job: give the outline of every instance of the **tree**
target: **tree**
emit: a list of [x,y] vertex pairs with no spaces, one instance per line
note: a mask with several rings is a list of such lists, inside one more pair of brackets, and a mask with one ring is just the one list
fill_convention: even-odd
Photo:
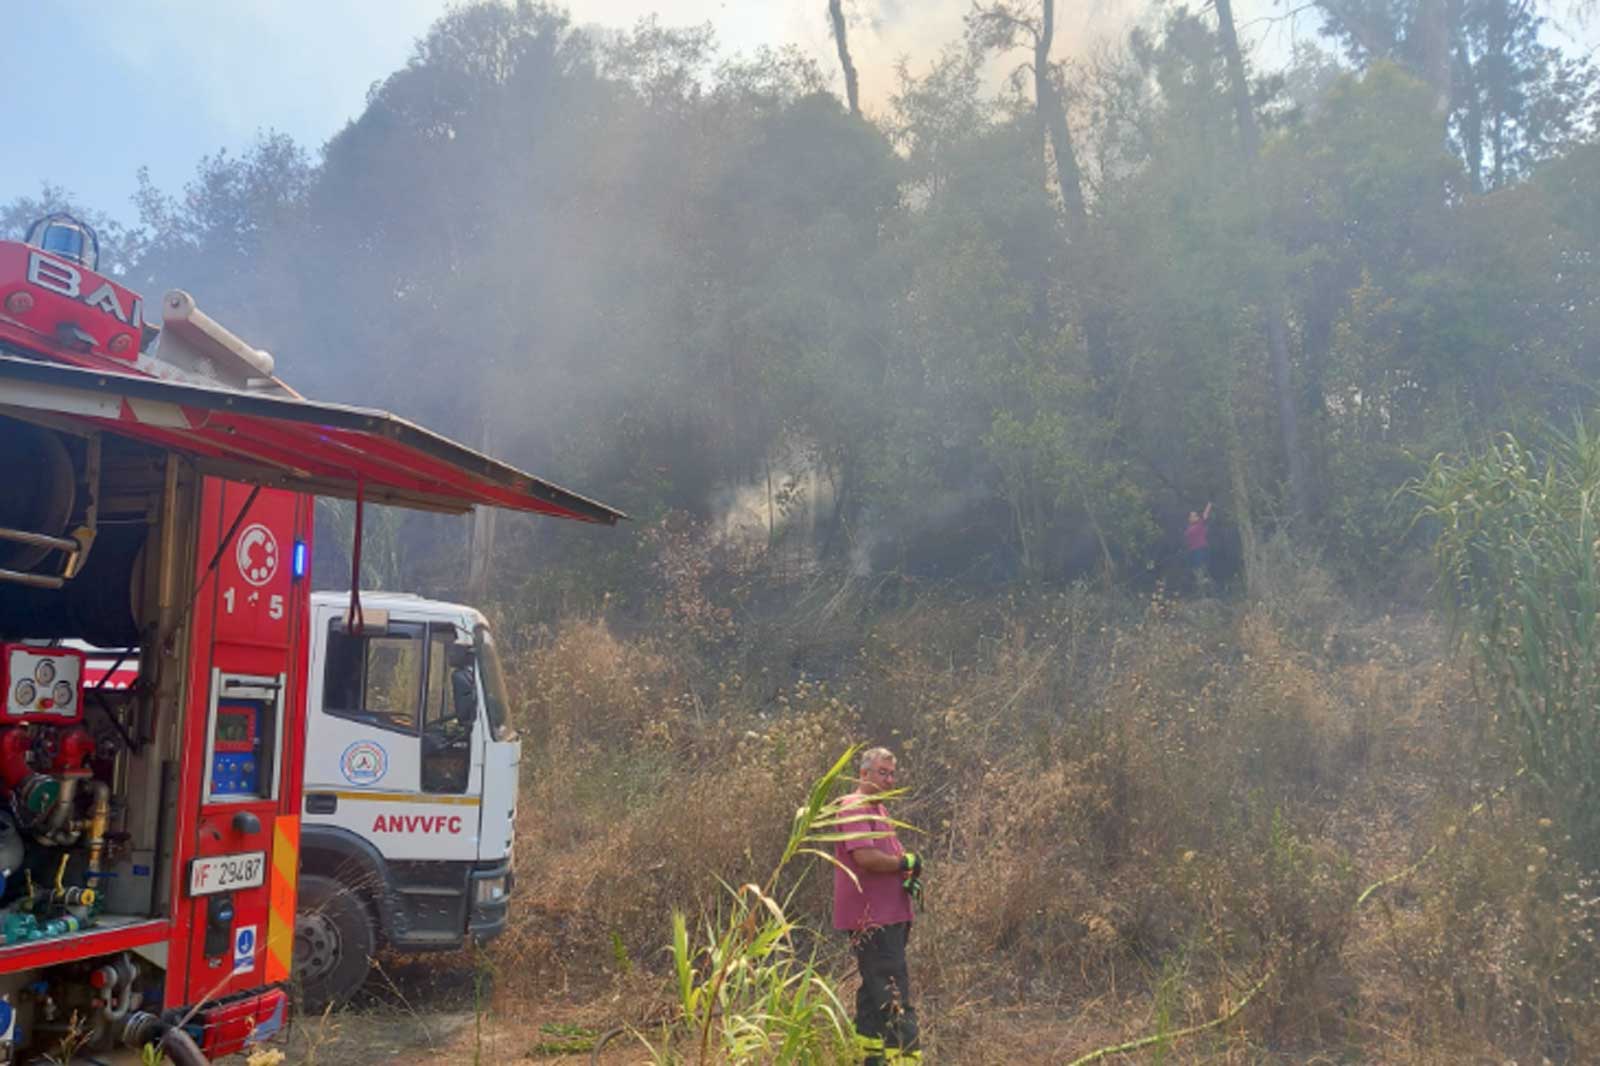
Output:
[[223,148],[201,159],[180,198],[159,191],[141,167],[136,200],[144,239],[129,278],[134,288],[156,296],[170,287],[192,291],[201,306],[251,343],[261,347],[296,346],[301,339],[295,322],[275,310],[295,303],[299,288],[296,278],[305,249],[302,215],[315,173],[303,149],[286,135],[267,131],[245,152],[234,154]]
[[[1456,72],[1478,95],[1454,112],[1478,124],[1479,162],[1464,168],[1451,158],[1429,84],[1387,58],[1422,48],[1416,4],[1340,5],[1359,69],[1351,74],[1303,51],[1282,79],[1251,67],[1225,1],[1211,14],[1176,10],[1100,56],[1068,63],[1055,56],[1057,6],[1040,0],[986,0],[973,8],[966,38],[916,74],[903,65],[887,119],[866,119],[829,95],[819,63],[790,49],[719,59],[709,29],[644,21],[625,32],[579,30],[545,4],[493,2],[452,8],[316,162],[280,135],[205,157],[181,194],[143,187],[140,243],[118,241],[140,289],[182,285],[249,341],[274,349],[288,378],[311,394],[400,410],[527,465],[624,501],[641,518],[682,510],[717,530],[740,502],[763,493],[776,540],[780,505],[817,485],[813,558],[830,565],[879,553],[918,573],[1054,578],[1093,569],[1126,577],[1156,563],[1196,501],[1216,495],[1250,555],[1255,528],[1296,516],[1354,573],[1404,539],[1386,503],[1424,454],[1458,449],[1511,422],[1570,407],[1599,372],[1592,151],[1573,146],[1582,79],[1542,73],[1495,82],[1496,55],[1531,70],[1524,16],[1494,31],[1492,0],[1471,0],[1451,25]],[[635,547],[595,549],[557,527],[505,519],[477,577],[528,575],[563,556],[612,575],[643,564]],[[460,583],[460,528],[408,519],[396,537],[422,581]],[[1005,53],[1017,64],[1005,90],[988,97],[982,62]],[[1233,538],[1220,529],[1218,560],[1233,563]],[[12,225],[45,203],[17,200]]]
[[[1104,410],[1113,394],[1118,374],[1111,342],[1108,310],[1093,284],[1098,261],[1082,167],[1069,119],[1063,66],[1050,58],[1055,38],[1055,6],[1053,0],[1042,0],[1036,14],[1006,1],[975,5],[967,20],[969,39],[978,52],[1000,52],[1014,47],[1020,39],[1030,47],[1031,61],[1017,68],[1013,80],[1030,73],[1041,158],[1045,163],[1044,184],[1059,196],[1062,247],[1058,257],[1091,367],[1090,385]],[[1101,561],[1109,578],[1114,564],[1106,530],[1100,525],[1097,509],[1085,499],[1086,513],[1101,550]],[[1096,467],[1107,461],[1117,439],[1114,431],[1095,435],[1103,451],[1090,462]],[[1041,301],[1037,337],[1048,335],[1046,305]]]
[[1477,191],[1501,187],[1525,175],[1531,166],[1582,137],[1596,115],[1596,72],[1587,58],[1570,59],[1539,39],[1547,21],[1538,16],[1530,0],[1467,0],[1462,4],[1454,56],[1450,129],[1452,145],[1465,163]]
[[829,0],[829,17],[846,88],[846,98],[849,110],[853,116],[860,117],[860,112],[858,73],[851,58],[848,42],[846,21],[842,6],[842,0]]
[[[1273,377],[1280,435],[1287,466],[1290,493],[1295,514],[1303,520],[1310,520],[1312,505],[1306,462],[1300,439],[1298,406],[1290,361],[1288,334],[1282,277],[1269,273],[1262,302],[1269,365]],[[1236,116],[1244,158],[1243,177],[1246,184],[1255,188],[1260,135],[1251,99],[1244,62],[1236,34],[1230,0],[1215,0],[1219,26],[1218,35],[1228,72],[1229,92]],[[1250,520],[1246,509],[1242,514],[1246,522]],[[1252,532],[1247,539],[1255,540]]]
[[1594,68],[1587,57],[1570,58],[1540,39],[1546,21],[1529,0],[1322,0],[1318,4],[1325,17],[1324,32],[1338,40],[1351,60],[1363,68],[1379,60],[1399,63],[1430,88],[1438,125],[1469,170],[1476,189],[1496,188],[1525,174],[1532,163],[1548,157],[1579,136],[1593,122],[1596,104]]

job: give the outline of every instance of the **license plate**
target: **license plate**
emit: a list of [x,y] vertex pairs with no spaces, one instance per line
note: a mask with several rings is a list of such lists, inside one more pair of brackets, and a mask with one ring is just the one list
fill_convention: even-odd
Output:
[[265,852],[252,852],[239,854],[195,859],[191,863],[189,892],[192,897],[260,886],[265,883]]

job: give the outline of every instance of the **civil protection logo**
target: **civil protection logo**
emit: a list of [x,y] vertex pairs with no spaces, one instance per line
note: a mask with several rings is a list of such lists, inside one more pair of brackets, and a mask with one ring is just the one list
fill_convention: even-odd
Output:
[[247,527],[239,536],[235,554],[237,567],[243,579],[253,586],[263,586],[271,581],[278,567],[279,553],[277,541],[271,530],[263,524],[256,523]]
[[353,785],[366,786],[377,783],[387,773],[388,759],[385,749],[375,741],[363,740],[350,744],[341,755],[340,766],[342,775]]

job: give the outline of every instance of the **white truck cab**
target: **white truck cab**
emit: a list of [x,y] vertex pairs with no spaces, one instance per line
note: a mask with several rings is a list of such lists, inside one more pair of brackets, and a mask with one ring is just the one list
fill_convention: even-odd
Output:
[[449,949],[492,938],[504,929],[512,883],[511,865],[521,744],[511,726],[505,683],[489,625],[474,608],[397,593],[363,592],[359,625],[349,625],[350,594],[320,591],[311,595],[307,732],[301,836],[301,876],[293,965],[306,1000],[313,1005],[345,999],[359,988],[380,945],[403,951]]

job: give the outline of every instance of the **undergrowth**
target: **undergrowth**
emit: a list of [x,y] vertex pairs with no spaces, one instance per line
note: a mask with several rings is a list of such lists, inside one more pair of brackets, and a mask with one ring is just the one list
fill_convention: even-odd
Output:
[[[495,945],[501,1006],[535,995],[612,1005],[643,1032],[673,1011],[667,932],[678,910],[693,931],[727,905],[726,885],[757,883],[782,860],[798,794],[855,742],[894,747],[909,791],[895,813],[922,830],[912,846],[929,856],[928,898],[910,952],[930,1062],[1060,1062],[1133,1036],[1196,1025],[1225,1014],[1264,972],[1272,978],[1240,1016],[1188,1042],[1150,1045],[1168,1063],[1340,1060],[1584,1062],[1600,1055],[1594,938],[1600,927],[1600,894],[1560,832],[1506,794],[1475,819],[1464,815],[1515,768],[1483,723],[1488,713],[1435,626],[1422,617],[1362,618],[1313,574],[1246,601],[1127,598],[1083,587],[1016,592],[998,599],[850,583],[795,591],[792,610],[712,629],[621,633],[601,615],[572,620],[526,645],[514,670],[526,716],[513,928]],[[801,876],[783,901],[796,956],[851,988],[850,955],[829,929],[829,875]],[[1427,854],[1429,860],[1358,908],[1359,891]]]

